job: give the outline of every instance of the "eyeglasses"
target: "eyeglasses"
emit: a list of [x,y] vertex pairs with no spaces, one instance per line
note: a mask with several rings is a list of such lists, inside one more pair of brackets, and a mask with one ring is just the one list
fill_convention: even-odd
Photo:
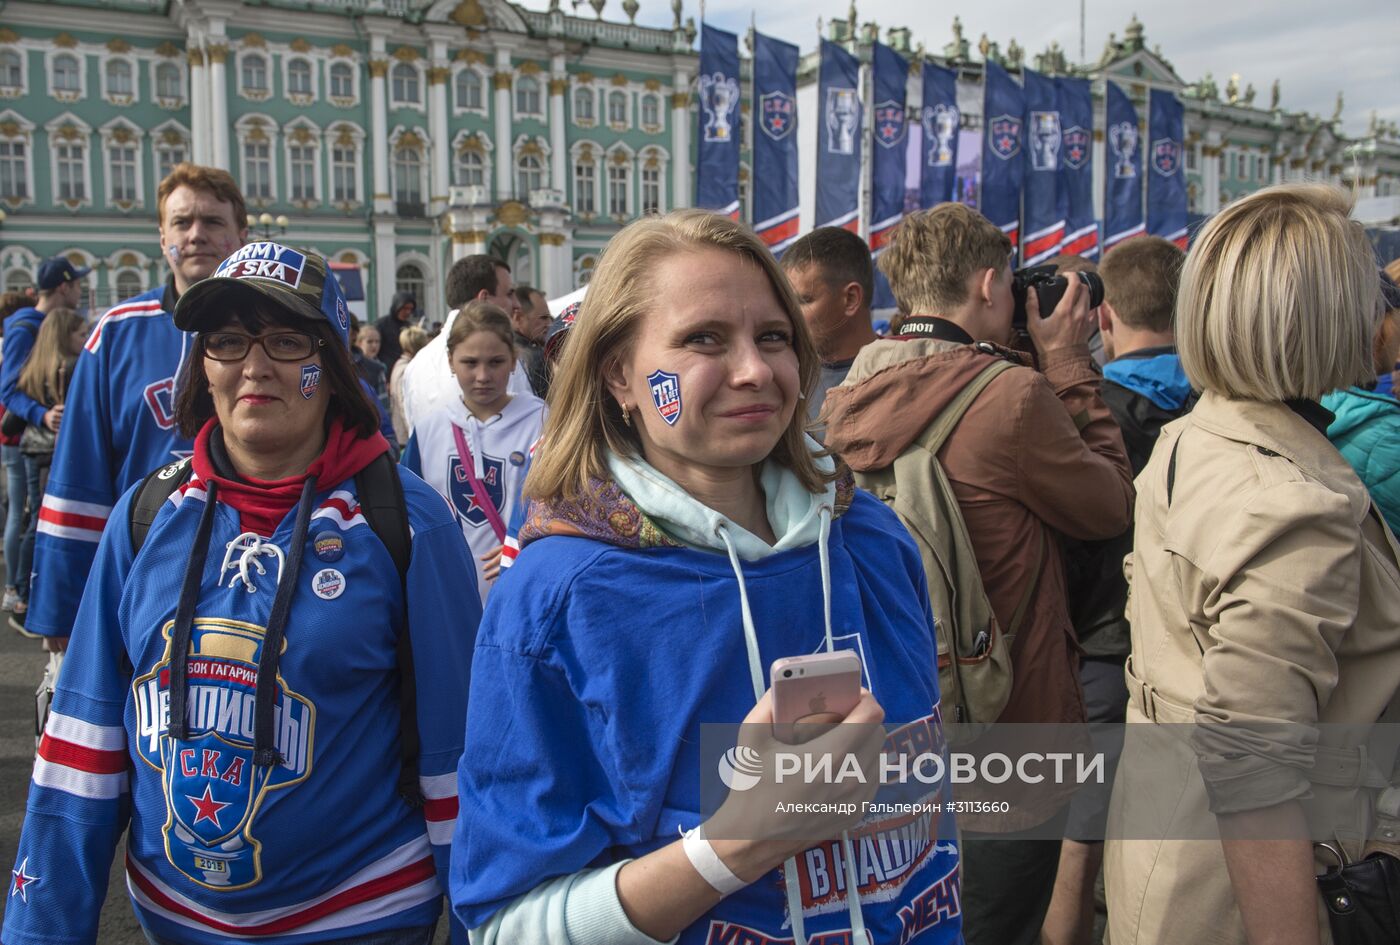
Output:
[[324,340],[299,332],[275,332],[256,337],[236,332],[212,332],[199,335],[202,353],[210,359],[222,362],[238,362],[247,357],[253,343],[258,343],[270,359],[283,362],[295,362],[308,359],[325,344]]

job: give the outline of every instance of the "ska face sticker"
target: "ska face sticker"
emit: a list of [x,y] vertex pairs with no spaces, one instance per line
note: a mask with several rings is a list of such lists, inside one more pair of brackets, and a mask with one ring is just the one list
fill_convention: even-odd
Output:
[[309,400],[315,397],[319,388],[322,371],[320,366],[307,364],[301,368],[301,393],[304,399]]
[[674,426],[681,417],[682,405],[678,375],[659,370],[649,375],[647,379],[654,404],[662,419],[670,426]]

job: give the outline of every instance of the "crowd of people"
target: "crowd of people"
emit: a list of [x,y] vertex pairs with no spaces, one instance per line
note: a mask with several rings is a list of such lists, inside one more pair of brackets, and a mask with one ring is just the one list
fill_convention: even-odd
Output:
[[[1400,691],[1400,403],[1377,386],[1400,352],[1400,261],[1382,273],[1340,190],[1283,184],[1240,199],[1202,226],[1189,253],[1157,237],[1133,238],[1095,262],[1061,256],[1055,292],[1017,277],[1008,236],[969,206],[945,204],[907,216],[877,261],[899,307],[888,335],[875,332],[870,248],[846,229],[808,232],[777,259],[744,224],[698,209],[634,220],[608,244],[582,302],[559,311],[489,255],[459,258],[446,276],[447,313],[425,313],[406,292],[373,324],[356,322],[326,261],[311,249],[247,237],[243,197],[227,172],[181,163],[158,188],[159,237],[171,278],[88,323],[79,314],[83,271],[58,258],[39,267],[35,296],[7,300],[0,382],[7,492],[5,605],[14,628],[64,656],[37,755],[0,938],[7,945],[95,942],[111,859],[124,835],[130,900],[151,943],[421,945],[445,922],[453,942],[1087,944],[1104,905],[1112,943],[1326,943],[1357,909],[1331,909],[1315,878],[1336,859],[1386,870],[1400,850],[1400,788],[1355,730],[1385,717]],[[1111,725],[1094,742],[1108,760],[1102,785],[1051,784],[1009,805],[957,806],[958,786],[926,788],[912,811],[876,803],[878,778],[783,778],[780,757],[795,746],[872,771],[911,745],[943,757],[992,722],[1042,724],[1050,743],[1086,721],[1181,731],[1147,745]],[[814,729],[794,735],[771,667],[780,658],[856,654],[859,688],[839,713],[813,698]],[[724,756],[747,772],[710,804],[706,728],[737,724]]]

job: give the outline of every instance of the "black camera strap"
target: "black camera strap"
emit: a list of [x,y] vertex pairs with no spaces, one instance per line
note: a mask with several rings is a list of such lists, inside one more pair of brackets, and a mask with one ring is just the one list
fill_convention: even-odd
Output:
[[975,340],[964,330],[952,321],[934,316],[914,316],[905,320],[900,328],[899,335],[929,338],[961,344],[972,344]]

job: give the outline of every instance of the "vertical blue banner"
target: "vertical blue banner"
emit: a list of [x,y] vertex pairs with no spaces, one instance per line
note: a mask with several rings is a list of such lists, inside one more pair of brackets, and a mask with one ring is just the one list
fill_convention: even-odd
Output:
[[818,96],[821,125],[818,132],[816,207],[815,226],[835,226],[859,233],[859,198],[861,179],[861,153],[862,107],[859,89],[859,61],[837,44],[821,39]]
[[982,161],[982,213],[1009,236],[1015,254],[1019,246],[1019,219],[1024,165],[1022,155],[1024,148],[1023,128],[1024,100],[1022,91],[1001,66],[989,61],[984,66],[984,104],[985,144]]
[[1173,241],[1184,250],[1187,246],[1187,200],[1183,161],[1184,147],[1184,109],[1176,96],[1170,92],[1152,89],[1149,98],[1149,145],[1147,154],[1150,164],[1147,187],[1147,232]]
[[1094,258],[1099,254],[1098,227],[1093,204],[1093,162],[1092,153],[1093,110],[1090,84],[1087,79],[1056,78],[1062,127],[1061,172],[1062,191],[1066,200],[1066,229],[1060,252]]
[[1137,111],[1128,96],[1112,81],[1106,84],[1106,160],[1105,175],[1106,185],[1104,250],[1108,250],[1121,240],[1142,234],[1145,230],[1142,205],[1142,161]]
[[697,170],[697,206],[717,211],[737,219],[739,215],[738,182],[740,131],[740,99],[738,42],[736,35],[704,24],[702,28],[702,44],[697,91],[700,105]]
[[1062,190],[1061,166],[1063,155],[1063,131],[1056,83],[1052,80],[1027,68],[1023,72],[1023,91],[1027,124],[1026,133],[1022,252],[1023,265],[1038,265],[1058,254],[1064,236],[1067,201]]
[[926,208],[954,199],[960,124],[960,113],[957,105],[956,72],[927,62],[923,66],[923,101],[920,117],[922,128],[922,166],[920,206]]
[[872,205],[869,242],[874,256],[881,252],[903,216],[907,163],[906,94],[909,63],[889,46],[876,42],[873,49],[873,94]]
[[796,74],[799,56],[798,47],[755,32],[752,100],[756,118],[753,140],[754,177],[754,230],[777,257],[797,238],[799,228]]

